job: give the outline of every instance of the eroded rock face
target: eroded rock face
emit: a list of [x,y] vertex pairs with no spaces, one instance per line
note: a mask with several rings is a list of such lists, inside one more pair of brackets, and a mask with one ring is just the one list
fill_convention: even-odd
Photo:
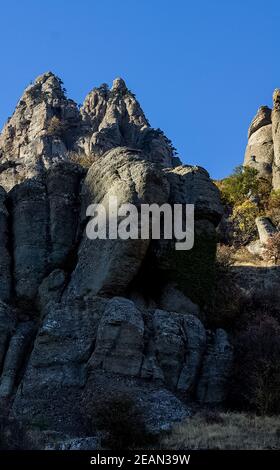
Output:
[[128,389],[134,400],[139,400],[137,392],[147,386],[147,401],[141,404],[147,412],[155,413],[149,408],[151,399],[149,387],[159,394],[165,394],[170,402],[172,394],[165,389],[181,392],[187,398],[191,398],[197,392],[201,401],[221,401],[226,395],[226,379],[230,371],[232,350],[225,332],[221,330],[211,334],[207,342],[205,329],[199,319],[189,314],[180,314],[159,310],[150,311],[145,313],[138,309],[133,302],[125,298],[115,297],[109,300],[96,297],[87,301],[76,300],[66,303],[50,304],[36,338],[28,366],[15,400],[14,410],[26,421],[44,417],[50,420],[50,425],[61,431],[65,426],[68,431],[74,431],[80,418],[79,399],[73,407],[73,400],[77,400],[82,391],[89,387],[92,395],[100,398],[100,389],[105,388],[108,394],[121,392]]
[[48,217],[49,211],[47,195],[45,185],[38,181],[32,180],[28,180],[20,185],[15,186],[10,195],[12,203],[12,220],[13,220],[11,237],[13,241],[14,265],[14,277],[15,291],[17,296],[23,298],[34,299],[39,286],[46,274],[47,270],[49,240],[48,231],[49,233]]
[[23,421],[34,422],[38,419],[47,421],[50,429],[81,429],[80,417],[78,408],[81,391],[86,382],[86,365],[94,347],[98,325],[105,307],[105,302],[101,299],[94,299],[87,302],[80,300],[74,301],[70,303],[52,304],[45,316],[37,335],[28,365],[14,403],[14,411]]
[[[4,128],[0,138],[0,183],[5,187],[0,192],[0,398],[14,398],[13,409],[16,416],[28,423],[45,422],[49,430],[68,432],[77,436],[84,431],[80,406],[85,391],[91,390],[94,399],[105,393],[128,393],[139,405],[151,429],[168,429],[170,423],[186,417],[190,411],[179,398],[215,402],[223,401],[226,391],[226,378],[230,369],[230,348],[226,331],[207,332],[201,320],[204,297],[214,264],[216,243],[215,230],[223,212],[217,189],[204,169],[181,164],[174,157],[174,148],[162,132],[151,128],[138,102],[120,78],[115,81],[111,90],[105,85],[89,93],[80,111],[72,100],[67,99],[60,80],[50,72],[40,77],[26,90],[13,115]],[[151,240],[150,232],[145,240],[89,239],[86,234],[87,208],[90,204],[103,203],[107,208],[109,196],[118,197],[118,204],[134,204],[139,212],[140,204],[195,204],[195,246],[189,253],[176,252],[173,240]],[[89,169],[82,168],[77,158],[73,162],[73,153],[86,155],[92,164]],[[262,129],[260,125],[267,122],[269,113],[265,109],[255,126],[251,137]],[[17,306],[16,310],[1,301],[12,302]]]
[[213,404],[221,402],[226,398],[225,394],[226,390],[225,384],[227,383],[230,373],[233,356],[233,349],[229,342],[228,337],[225,331],[221,329],[217,329],[215,333],[210,333],[208,337],[206,354],[204,358],[203,365],[197,388],[197,396],[198,400],[204,403],[209,403]]
[[[162,204],[168,200],[169,190],[169,184],[165,176],[157,166],[140,158],[137,152],[124,148],[117,148],[107,153],[102,159],[102,165],[97,161],[93,164],[88,173],[83,186],[82,193],[83,204],[81,218],[85,219],[86,209],[90,204],[102,204],[107,208],[110,195],[117,198],[119,207],[124,203],[130,203],[139,207],[141,203],[155,203]],[[85,233],[78,254],[78,260],[77,265],[72,275],[68,291],[80,295],[123,295],[130,283],[136,275],[146,254],[149,244],[149,239],[124,240],[118,239],[103,239],[90,240]]]
[[11,337],[16,324],[16,317],[15,313],[11,307],[4,303],[5,302],[0,301],[0,367],[2,371],[2,369],[4,360],[7,348]]
[[24,364],[29,352],[29,350],[33,336],[36,330],[34,322],[29,321],[25,322],[22,322],[18,324],[14,334],[11,338],[3,366],[0,383],[0,398],[4,398],[9,397],[13,394],[18,376],[19,376],[21,368]]
[[48,196],[49,214],[49,234],[51,245],[49,260],[50,265],[54,268],[63,266],[73,251],[77,240],[77,230],[79,222],[79,204],[80,184],[83,173],[79,167],[70,163],[66,162],[54,165],[47,173],[46,180],[46,188]]
[[127,299],[118,298],[114,298],[107,304],[103,315],[98,327],[96,342],[94,352],[91,357],[89,363],[89,367],[93,369],[100,368],[112,373],[133,376],[138,376],[142,365],[144,344],[144,323],[141,312],[135,307],[134,303]]
[[256,169],[259,176],[267,180],[271,185],[272,189],[276,190],[280,188],[280,133],[279,129],[280,117],[280,93],[279,89],[276,89],[273,94],[273,108],[272,110],[266,106],[262,106],[260,107],[249,128],[248,135],[248,144],[245,152],[244,165]]
[[6,193],[4,189],[0,187],[0,254],[0,300],[7,302],[9,301],[11,292],[11,256],[9,248],[9,227],[8,216],[9,216],[6,204],[7,200]]
[[165,170],[169,182],[171,187],[169,199],[171,203],[194,204],[195,210],[195,215],[197,219],[206,219],[211,221],[215,226],[219,222],[223,213],[223,208],[220,199],[219,191],[210,179],[207,171],[201,167],[186,165],[180,165],[173,169],[169,169]]
[[246,150],[245,155],[244,165],[256,169],[262,177],[264,177],[271,182],[272,176],[272,170],[274,158],[274,152],[272,134],[272,124],[264,124],[263,127],[259,127],[249,138],[248,143]]

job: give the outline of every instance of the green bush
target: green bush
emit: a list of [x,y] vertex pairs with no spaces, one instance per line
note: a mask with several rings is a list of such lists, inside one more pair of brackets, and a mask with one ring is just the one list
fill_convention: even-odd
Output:
[[232,206],[243,203],[249,196],[259,196],[260,181],[257,176],[259,171],[249,167],[238,166],[234,171],[232,175],[216,183],[220,190],[222,199],[224,203]]
[[234,243],[238,245],[242,245],[248,243],[253,240],[257,237],[257,230],[255,220],[261,213],[257,205],[249,200],[246,200],[240,204],[234,205],[230,219],[233,227],[234,237]]

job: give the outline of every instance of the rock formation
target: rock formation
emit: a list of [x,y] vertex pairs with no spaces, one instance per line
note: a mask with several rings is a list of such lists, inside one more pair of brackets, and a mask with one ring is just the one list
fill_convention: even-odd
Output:
[[[227,378],[231,367],[232,349],[225,330],[207,331],[201,320],[207,290],[210,286],[216,246],[215,230],[223,211],[217,190],[204,169],[181,164],[170,142],[161,131],[151,128],[139,104],[122,79],[115,80],[111,91],[105,84],[90,92],[81,108],[65,96],[61,81],[51,73],[45,73],[27,88],[0,136],[0,208],[0,397],[11,400],[14,414],[29,425],[39,420],[47,421],[48,429],[69,432],[73,437],[84,433],[79,408],[81,400],[88,390],[96,401],[103,393],[128,392],[138,403],[152,429],[159,429],[188,415],[187,400],[197,400],[206,403],[219,403],[225,399]],[[121,203],[132,203],[139,208],[142,203],[195,204],[195,246],[189,253],[176,252],[173,240],[89,240],[86,235],[86,210],[89,204],[100,203],[107,204],[109,195],[116,195]],[[252,136],[259,131],[268,118],[265,110],[254,128]],[[83,154],[91,164],[89,169],[80,165]]]
[[246,247],[250,253],[263,257],[265,256],[267,243],[271,236],[278,232],[270,219],[270,218],[263,216],[259,216],[261,217],[257,217],[255,221],[258,232],[258,239],[249,243]]
[[257,113],[249,127],[248,136],[248,142],[245,153],[244,161],[244,165],[254,168],[258,171],[260,176],[267,180],[271,183],[271,187],[275,190],[280,189],[280,133],[279,129],[280,115],[280,90],[276,89],[273,94],[273,110],[266,106],[262,106],[258,109]]

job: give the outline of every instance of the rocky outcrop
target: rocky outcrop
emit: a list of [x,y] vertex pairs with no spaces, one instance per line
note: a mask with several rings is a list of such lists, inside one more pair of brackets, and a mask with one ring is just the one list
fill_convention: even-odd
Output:
[[280,136],[279,132],[280,112],[280,93],[279,89],[276,89],[273,94],[273,108],[272,110],[266,106],[262,106],[260,107],[249,128],[248,135],[248,144],[245,152],[244,165],[254,168],[258,171],[259,176],[270,182],[272,189],[276,190],[280,188]]
[[[115,81],[111,90],[104,85],[89,94],[80,110],[65,94],[60,80],[50,72],[40,77],[26,90],[13,115],[4,128],[0,138],[0,182],[5,188],[0,190],[0,398],[11,400],[16,417],[30,424],[45,421],[48,429],[70,434],[66,446],[72,448],[71,437],[85,433],[80,404],[90,392],[93,403],[105,394],[126,393],[137,402],[151,429],[168,429],[170,423],[188,416],[189,410],[184,402],[198,398],[202,402],[220,402],[225,398],[227,377],[231,364],[231,348],[227,335],[223,330],[208,332],[202,322],[202,309],[211,293],[216,245],[216,228],[223,212],[218,191],[204,169],[181,164],[174,156],[174,148],[162,132],[151,128],[138,102],[120,78]],[[175,240],[153,240],[150,228],[144,239],[89,239],[89,205],[102,203],[107,208],[110,195],[117,199],[116,210],[123,204],[133,204],[138,216],[142,204],[195,204],[195,243],[193,249],[184,252],[175,250]],[[79,157],[86,155],[90,168],[82,167]],[[118,215],[117,222],[123,222],[125,213]],[[137,221],[134,234],[139,235],[140,226]],[[105,218],[104,223],[107,231],[110,220]]]
[[6,124],[0,137],[0,183],[8,190],[21,181],[41,174],[44,169],[49,167],[55,162],[65,159],[68,151],[71,146],[81,119],[77,106],[74,101],[66,99],[61,80],[49,72],[37,78],[25,91],[17,106],[13,115]]
[[248,143],[245,154],[244,165],[256,169],[261,176],[265,178],[271,183],[272,177],[272,171],[273,167],[274,155],[272,133],[272,125],[261,121],[259,124],[260,127],[253,131],[249,138]]
[[[117,297],[106,299],[95,297],[90,300],[51,304],[37,335],[27,369],[15,399],[14,410],[23,420],[47,419],[52,427],[59,430],[66,429],[70,432],[80,428],[79,421],[79,397],[85,387],[90,387],[92,394],[99,396],[100,388],[107,387],[108,394],[113,390],[124,393],[130,380],[129,390],[134,400],[138,400],[137,389],[144,387],[143,378],[161,394],[167,393],[166,388],[179,393],[190,399],[197,391],[200,401],[219,402],[225,398],[226,380],[230,370],[232,350],[225,332],[221,330],[211,334],[208,343],[206,331],[199,319],[189,314],[180,314],[159,310],[142,312],[128,299]],[[142,403],[145,409],[149,403]]]

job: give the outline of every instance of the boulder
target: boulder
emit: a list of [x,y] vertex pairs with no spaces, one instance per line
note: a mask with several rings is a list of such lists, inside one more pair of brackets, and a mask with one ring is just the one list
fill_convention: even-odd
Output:
[[[98,203],[108,207],[108,197],[115,196],[118,200],[118,207],[124,203],[132,203],[138,207],[142,203],[156,203],[161,204],[167,201],[169,192],[169,185],[164,175],[158,167],[153,164],[138,158],[134,151],[124,148],[116,148],[102,158],[102,167],[97,161],[91,167],[83,184],[82,195],[83,204],[80,218],[84,220],[87,208],[90,204]],[[108,296],[123,295],[136,275],[146,254],[150,241],[146,239],[100,239],[90,240],[85,233],[79,249],[77,265],[72,275],[68,291],[75,295],[104,295]]]
[[277,230],[268,217],[261,216],[263,217],[257,217],[256,220],[256,224],[258,231],[260,243],[265,245],[271,236],[277,232]]

